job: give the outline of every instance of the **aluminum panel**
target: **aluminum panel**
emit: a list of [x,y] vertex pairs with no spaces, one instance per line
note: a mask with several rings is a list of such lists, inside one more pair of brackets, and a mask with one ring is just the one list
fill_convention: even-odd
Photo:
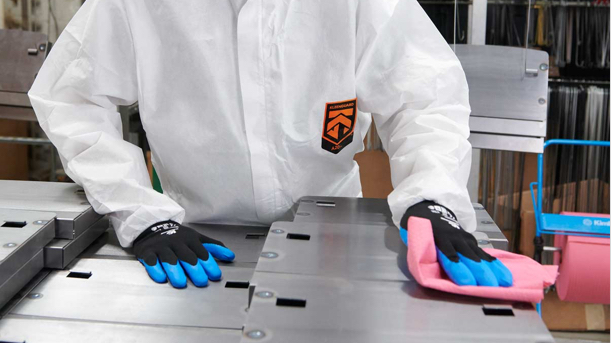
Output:
[[131,324],[240,329],[245,321],[248,298],[248,289],[225,288],[226,281],[249,281],[253,273],[253,269],[237,268],[223,268],[223,281],[212,282],[204,289],[195,287],[190,283],[186,289],[175,289],[168,284],[156,284],[149,277],[139,262],[128,260],[79,259],[71,267],[71,271],[83,272],[92,274],[88,279],[67,277],[70,271],[53,271],[31,292],[43,295],[37,298],[26,297],[11,310],[11,314],[57,318],[83,321],[98,321]]
[[[350,280],[335,278],[257,272],[253,280],[255,287],[242,342],[253,342],[257,341],[303,343],[319,342],[352,343],[386,342],[390,343],[421,342],[532,342],[542,343],[554,341],[541,319],[530,304],[515,304],[511,309],[514,316],[498,316],[486,315],[483,310],[484,303],[509,308],[509,304],[490,300],[454,295],[423,288],[413,281],[399,282]],[[278,298],[306,300],[305,307],[277,306]],[[249,338],[263,335],[264,339]]]
[[532,153],[542,153],[544,140],[543,138],[539,138],[515,136],[508,136],[491,134],[471,133],[469,140],[473,148],[482,149],[487,149],[507,151],[512,151]]
[[[481,204],[474,204],[475,214],[476,212],[477,227],[476,232],[486,233],[487,239],[491,243],[494,248],[508,251],[507,250],[509,249],[508,240]],[[480,246],[483,247],[481,243]]]
[[44,248],[45,263],[45,267],[55,269],[63,269],[88,247],[109,228],[109,221],[107,217],[103,217],[73,240],[59,239],[55,239]]
[[25,181],[14,181],[0,180],[0,208],[25,210],[34,211],[42,211],[55,212],[57,217],[56,234],[56,238],[72,239],[78,236],[102,217],[93,210],[86,197],[81,187],[72,183],[45,182]]
[[0,104],[9,106],[26,107],[32,107],[27,93],[23,93],[9,92],[0,91]]
[[521,136],[544,137],[546,136],[547,121],[532,121],[508,119],[497,118],[477,117],[471,116],[469,119],[469,125],[471,132],[486,133],[493,133],[514,135]]
[[[461,63],[468,81],[471,109],[471,116],[494,117],[499,118],[544,121],[547,116],[547,102],[548,72],[549,58],[547,52],[531,49],[527,50],[527,66],[524,61],[525,53],[524,48],[484,45],[472,45],[456,44],[455,52]],[[526,68],[538,71],[536,76],[526,75]]]
[[[194,229],[203,234],[222,242],[236,254],[236,258],[234,263],[256,263],[262,250],[269,228],[265,227],[235,226],[186,223],[185,225]],[[121,258],[134,259],[132,249],[125,249],[120,246],[115,232],[112,229],[102,235],[83,253],[82,257],[103,258]]]
[[6,106],[0,105],[0,118],[5,119],[19,120],[28,121],[37,121],[37,118],[33,109],[31,108],[18,107],[10,106]]
[[299,206],[295,215],[294,222],[320,222],[341,223],[364,224],[376,224],[380,223],[389,225],[393,225],[391,212],[386,199],[362,198],[328,197],[304,197],[299,201]]
[[11,342],[46,343],[50,342],[77,343],[87,342],[92,343],[124,342],[171,343],[178,342],[191,343],[239,343],[242,330],[209,329],[189,327],[146,326],[141,325],[61,320],[48,318],[28,318],[17,316],[8,316],[0,320],[0,342]]
[[[407,249],[400,238],[399,231],[395,226],[381,225],[370,225],[315,223],[275,222],[272,226],[259,261],[256,267],[256,271],[337,277],[343,277],[351,279],[376,280],[387,280],[402,281],[410,278],[406,260]],[[476,231],[475,236],[481,248],[493,248],[493,242],[486,233]],[[307,240],[297,239],[288,239],[289,234],[308,235]]]
[[48,37],[42,33],[19,30],[8,30],[0,29],[0,63],[3,67],[0,70],[0,91],[18,92],[27,93],[31,87],[36,75],[43,63],[47,52]]
[[186,225],[196,230],[202,234],[220,241],[233,251],[236,255],[235,263],[240,263],[244,262],[249,263],[257,263],[258,260],[268,235],[269,227],[241,226],[203,224],[187,223]]
[[39,271],[43,269],[44,263],[44,259],[42,250],[37,253],[28,261],[24,262],[14,274],[5,279],[0,279],[3,282],[0,285],[0,309],[14,296],[18,293],[20,289],[26,285]]
[[[339,223],[367,224],[386,225],[394,225],[392,221],[392,215],[388,206],[386,199],[362,198],[316,197],[311,196],[302,198],[300,202],[294,222],[316,222]],[[509,249],[507,240],[501,231],[483,207],[479,204],[473,203],[478,221],[476,231],[484,232],[494,248],[505,250]],[[481,247],[491,247],[485,244]]]
[[[318,223],[275,222],[272,226],[261,255],[267,257],[266,253],[278,254],[275,258],[262,257],[257,264],[256,271],[288,273],[357,279],[390,280],[406,280],[408,275],[406,259],[407,250],[400,238],[398,229],[394,226],[382,225],[369,225]],[[309,240],[286,239],[288,233],[310,235]]]
[[[25,263],[42,250],[44,246],[52,240],[54,235],[54,213],[23,211],[0,209],[0,281],[7,280],[15,274]],[[25,222],[25,226],[21,227],[3,227],[8,222]]]

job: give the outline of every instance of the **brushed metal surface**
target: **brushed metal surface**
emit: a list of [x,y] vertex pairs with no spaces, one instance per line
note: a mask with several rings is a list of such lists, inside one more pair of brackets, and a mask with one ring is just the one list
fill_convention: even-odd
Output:
[[63,239],[55,239],[44,247],[45,265],[46,268],[59,269],[63,269],[88,247],[109,228],[109,221],[107,217],[103,217],[82,233],[77,237],[71,240]]
[[[70,270],[59,270],[51,272],[32,292],[43,296],[35,299],[26,297],[11,310],[11,314],[91,321],[99,321],[115,323],[240,329],[245,321],[246,314],[245,310],[248,304],[248,289],[225,288],[226,281],[239,281],[246,282],[250,280],[254,270],[236,267],[223,269],[223,280],[211,283],[204,289],[195,287],[189,282],[188,288],[176,289],[168,284],[157,284],[151,280],[139,262],[128,260],[80,259],[70,266]],[[93,273],[88,279],[66,277],[70,271]]]
[[509,151],[514,151],[532,153],[543,153],[544,138],[516,136],[509,136],[493,134],[471,133],[469,140],[473,148],[498,150]]
[[241,335],[241,330],[214,329],[191,327],[177,327],[108,323],[98,322],[76,321],[36,317],[26,317],[10,315],[0,320],[0,341],[9,342],[46,343],[50,342],[73,343],[83,343],[136,342],[167,343],[181,342],[188,343],[236,343],[240,341]]
[[[319,222],[365,224],[384,224],[392,225],[392,215],[386,199],[360,198],[334,197],[320,197],[308,196],[300,199],[298,208],[293,221],[296,222]],[[334,207],[324,206],[324,203],[333,203]]]
[[0,308],[1,308],[10,301],[12,297],[16,295],[36,274],[44,268],[44,260],[43,251],[39,250],[31,259],[20,264],[18,270],[12,275],[4,279],[0,279]]
[[[0,66],[0,91],[16,92],[27,93],[31,87],[36,76],[45,59],[48,39],[45,34],[34,32],[18,30],[10,30],[0,29]],[[28,49],[37,49],[37,55],[32,55],[28,53]],[[42,45],[44,45],[43,52],[38,48]]]
[[[0,308],[14,296],[36,273],[42,269],[44,264],[43,249],[54,237],[55,213],[0,209]],[[24,227],[4,227],[6,222],[26,222]]]
[[471,116],[469,119],[469,124],[471,132],[484,133],[493,133],[514,135],[521,136],[544,137],[546,136],[547,123],[545,120],[541,121],[532,121],[496,118],[492,118]]
[[[386,225],[393,226],[392,215],[388,206],[386,199],[326,197],[318,196],[309,196],[301,199],[294,222],[313,222],[367,224]],[[476,232],[484,232],[494,248],[508,250],[508,241],[481,204],[473,203],[478,220],[477,223]],[[318,206],[317,201],[326,204],[333,203],[335,206]],[[482,239],[485,237],[480,235]]]
[[[185,225],[192,228],[205,235],[222,242],[236,254],[235,263],[256,263],[262,250],[269,228],[264,227],[235,226],[185,223]],[[90,247],[84,251],[81,257],[94,258],[113,258],[134,259],[132,248],[125,249],[120,246],[114,230],[110,229],[93,242]]]
[[[325,276],[330,277],[343,277],[353,279],[391,280],[405,281],[408,275],[406,259],[407,250],[400,238],[398,229],[394,226],[382,225],[366,225],[325,223],[276,222],[272,225],[262,253],[271,252],[277,254],[276,258],[260,258],[255,271]],[[287,239],[288,233],[310,235],[310,240],[299,240]]]
[[[352,280],[319,276],[256,272],[252,282],[255,286],[242,341],[251,343],[255,341],[304,343],[317,342],[347,342],[354,343],[377,342],[534,342],[541,343],[554,341],[538,314],[530,304],[515,304],[450,294],[422,288],[414,281],[397,282],[393,281]],[[483,304],[492,304],[512,309],[514,316],[491,316],[483,313]],[[278,298],[306,300],[306,306],[301,308],[275,305]],[[248,332],[262,331],[266,339],[260,340],[248,338]],[[270,292],[273,296],[266,298],[256,296],[260,292]]]
[[56,238],[72,239],[78,236],[102,217],[93,210],[80,186],[73,183],[0,180],[0,208],[25,210],[55,212],[57,217]]
[[542,64],[549,65],[549,55],[544,51],[527,49],[527,58],[528,64],[525,68],[538,70],[538,76],[529,76],[525,75],[524,54],[524,48],[487,45],[471,45],[457,44],[455,52],[461,63],[466,75],[469,88],[471,111],[471,116],[492,117],[500,118],[545,121],[547,116],[547,103],[548,71],[539,69]]

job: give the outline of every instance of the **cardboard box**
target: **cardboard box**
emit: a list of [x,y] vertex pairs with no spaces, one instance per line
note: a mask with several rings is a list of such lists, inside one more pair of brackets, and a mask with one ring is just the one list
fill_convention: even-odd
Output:
[[555,291],[551,291],[546,294],[542,304],[542,317],[549,330],[562,331],[609,331],[610,327],[610,309],[609,305],[577,303],[561,301],[558,297]]
[[[9,180],[29,180],[28,170],[29,166],[28,159],[28,145],[20,144],[0,143],[0,155],[3,159],[0,165],[0,179]],[[29,132],[29,123],[30,122],[4,119],[0,119],[0,136],[21,137],[27,137]]]
[[363,193],[363,197],[374,198],[387,198],[387,197],[393,189],[391,181],[389,158],[387,154],[383,151],[364,151],[354,156],[355,161],[359,164],[361,181]]

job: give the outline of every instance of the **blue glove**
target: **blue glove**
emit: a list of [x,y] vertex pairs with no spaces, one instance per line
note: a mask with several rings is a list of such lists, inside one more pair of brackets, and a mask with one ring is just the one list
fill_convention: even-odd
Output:
[[201,287],[207,286],[208,280],[217,281],[221,279],[222,273],[214,258],[225,261],[233,261],[235,254],[220,242],[200,234],[194,230],[171,221],[167,221],[153,225],[142,233],[134,242],[134,252],[139,261],[143,264],[149,275],[155,282],[164,283],[169,279],[172,286],[176,288],[184,288],[187,284],[187,275],[196,287]]
[[476,239],[472,235],[461,228],[452,211],[440,205],[430,201],[425,201],[408,208],[401,221],[400,237],[407,246],[407,224],[409,217],[413,216],[431,220],[438,261],[450,279],[458,285],[509,287],[514,283],[511,272],[501,261],[490,255],[478,247]]

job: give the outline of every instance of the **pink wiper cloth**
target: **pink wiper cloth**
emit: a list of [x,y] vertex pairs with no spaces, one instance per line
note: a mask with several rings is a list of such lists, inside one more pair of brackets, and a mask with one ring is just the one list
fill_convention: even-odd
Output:
[[421,286],[451,293],[488,298],[525,302],[540,302],[544,296],[543,289],[555,283],[558,266],[543,266],[532,259],[525,256],[495,249],[483,249],[489,254],[502,261],[513,274],[513,287],[458,286],[448,278],[438,262],[430,220],[411,216],[408,223],[408,248],[407,261],[410,272]]

